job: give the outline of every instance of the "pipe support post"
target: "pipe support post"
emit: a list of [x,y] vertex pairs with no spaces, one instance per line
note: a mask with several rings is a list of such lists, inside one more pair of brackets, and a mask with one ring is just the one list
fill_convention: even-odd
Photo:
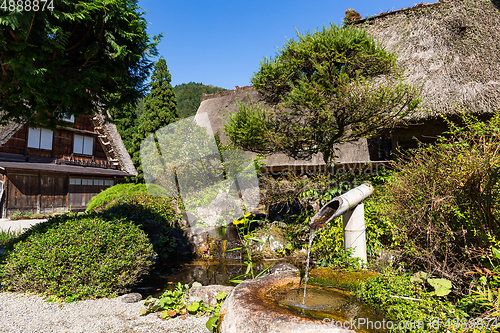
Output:
[[364,204],[360,202],[354,209],[346,211],[342,216],[343,221],[344,233],[344,248],[347,252],[349,248],[352,249],[351,257],[360,258],[363,264],[367,264],[366,237],[366,230],[364,216]]

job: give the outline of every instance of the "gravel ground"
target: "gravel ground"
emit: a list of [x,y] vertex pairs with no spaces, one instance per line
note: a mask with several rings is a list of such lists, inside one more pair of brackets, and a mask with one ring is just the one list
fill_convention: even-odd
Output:
[[0,332],[19,333],[53,333],[65,332],[69,333],[94,332],[124,333],[135,332],[203,333],[209,332],[205,325],[209,317],[198,317],[187,315],[185,320],[179,317],[163,321],[156,313],[140,317],[139,312],[143,305],[143,301],[132,303],[123,303],[119,297],[112,299],[103,299],[82,301],[75,303],[64,303],[60,305],[56,303],[47,303],[38,296],[5,292],[0,292]]

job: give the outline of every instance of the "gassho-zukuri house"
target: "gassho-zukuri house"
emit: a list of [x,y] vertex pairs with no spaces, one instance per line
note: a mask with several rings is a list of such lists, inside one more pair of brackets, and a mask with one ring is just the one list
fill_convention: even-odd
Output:
[[[473,114],[483,119],[490,117],[492,113],[500,108],[500,0],[445,0],[430,4],[418,4],[413,7],[380,14],[376,16],[351,22],[350,24],[363,27],[389,50],[399,55],[398,64],[405,68],[408,82],[422,84],[421,102],[421,110],[409,119],[406,125],[398,128],[388,129],[382,138],[364,138],[355,142],[338,145],[338,157],[335,162],[339,165],[361,165],[390,159],[393,151],[399,147],[404,149],[417,147],[418,142],[432,142],[440,134],[447,130],[447,125],[439,115],[444,115],[453,120],[457,120],[460,111]],[[204,96],[196,115],[199,125],[209,128],[211,132],[222,134],[223,124],[226,119],[222,114],[238,111],[236,102],[259,102],[262,98],[252,87],[248,86]],[[322,155],[318,154],[308,161],[291,159],[282,154],[274,154],[265,159],[266,170],[315,170],[324,166]],[[222,142],[227,142],[227,137],[221,135]],[[206,124],[206,118],[211,124]]]
[[136,170],[116,128],[113,124],[105,122],[101,115],[81,116],[64,120],[68,122],[69,127],[61,127],[54,131],[43,128],[30,128],[22,124],[9,124],[0,128],[0,209],[1,217],[7,217],[16,212],[27,213],[53,213],[71,210],[76,211],[84,210],[89,200],[103,189],[124,181],[126,176],[137,176]]

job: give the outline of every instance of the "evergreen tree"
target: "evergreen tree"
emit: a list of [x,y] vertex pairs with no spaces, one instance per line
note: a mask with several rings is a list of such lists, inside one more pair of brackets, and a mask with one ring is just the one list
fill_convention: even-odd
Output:
[[[0,125],[10,121],[23,122],[27,125],[44,126],[54,129],[63,122],[58,119],[72,115],[87,115],[114,107],[121,108],[144,94],[147,78],[153,65],[150,56],[155,56],[160,36],[150,37],[146,31],[147,25],[143,10],[139,8],[137,0],[118,0],[114,1],[102,0],[56,0],[47,4],[46,10],[36,10],[36,1],[24,2],[27,7],[31,3],[31,9],[22,10],[23,1],[19,2],[21,10],[0,10],[0,61],[2,72],[0,83]],[[2,1],[3,8],[12,8],[14,1]],[[37,1],[41,7],[41,1]]]
[[121,137],[127,151],[131,152],[133,145],[133,137],[137,130],[138,118],[136,110],[137,106],[133,103],[129,103],[122,108],[112,108],[109,112],[118,131]]
[[133,162],[139,174],[135,182],[144,182],[144,177],[141,164],[140,147],[143,140],[151,134],[173,122],[177,121],[179,118],[177,110],[177,106],[176,97],[171,84],[171,76],[167,68],[165,59],[160,58],[155,64],[151,78],[150,87],[150,93],[145,97],[144,104],[144,111],[138,120],[138,124],[132,140],[132,147],[130,152],[132,157]]

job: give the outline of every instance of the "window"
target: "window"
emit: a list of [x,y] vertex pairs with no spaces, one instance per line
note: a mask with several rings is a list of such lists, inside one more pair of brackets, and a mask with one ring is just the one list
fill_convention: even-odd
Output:
[[69,184],[72,185],[82,185],[109,186],[113,186],[114,184],[114,180],[110,179],[96,179],[74,178],[70,178],[69,180]]
[[28,141],[27,146],[30,148],[52,150],[53,133],[51,130],[40,128],[29,128],[28,133]]
[[93,153],[93,137],[89,137],[75,134],[74,137],[74,147],[73,152],[79,154],[92,155]]

